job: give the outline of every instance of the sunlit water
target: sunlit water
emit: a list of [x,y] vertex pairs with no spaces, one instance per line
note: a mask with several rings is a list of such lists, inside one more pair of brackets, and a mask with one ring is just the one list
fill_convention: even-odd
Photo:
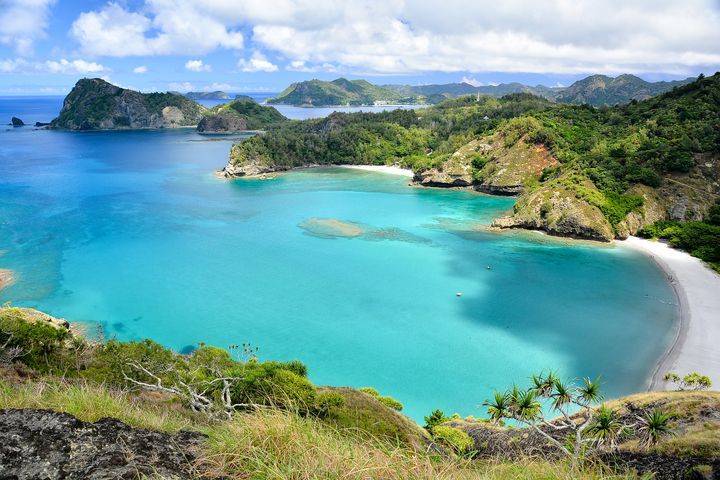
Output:
[[[224,165],[231,144],[226,141],[207,141],[190,130],[84,133],[2,128],[0,132],[0,261],[0,267],[15,270],[18,283],[0,292],[0,301],[34,307],[68,319],[101,323],[106,335],[128,340],[148,337],[179,351],[188,351],[200,341],[221,346],[250,341],[259,347],[261,359],[300,359],[308,365],[311,379],[319,384],[371,386],[404,402],[406,413],[418,420],[434,408],[466,415],[482,415],[479,404],[498,388],[525,381],[532,372],[551,367],[570,377],[603,375],[609,397],[643,389],[649,373],[675,333],[676,301],[664,276],[650,260],[630,250],[548,238],[534,233],[491,233],[482,227],[512,206],[514,200],[463,192],[408,187],[404,177],[343,169],[317,169],[294,172],[271,180],[221,181],[211,173]],[[15,114],[29,121],[46,120],[50,100],[0,100],[0,119]],[[338,224],[350,236],[333,236]]]

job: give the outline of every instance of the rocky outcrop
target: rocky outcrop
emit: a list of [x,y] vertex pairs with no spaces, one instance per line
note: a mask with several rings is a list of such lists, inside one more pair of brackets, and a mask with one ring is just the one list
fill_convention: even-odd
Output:
[[240,133],[252,130],[263,130],[267,128],[288,121],[275,107],[261,106],[251,99],[238,98],[229,103],[216,106],[204,115],[197,128],[199,133]]
[[261,177],[265,175],[277,172],[286,171],[290,167],[276,165],[269,161],[267,157],[261,154],[253,152],[249,152],[241,147],[241,144],[234,144],[231,149],[229,161],[220,173],[223,176],[227,178],[254,177]]
[[626,239],[629,235],[634,235],[646,226],[667,218],[667,211],[660,193],[651,187],[643,185],[635,185],[629,189],[626,193],[643,197],[644,202],[639,210],[630,212],[625,218],[616,225],[616,237],[620,239]]
[[475,152],[484,148],[479,140],[474,140],[456,151],[439,167],[428,169],[415,175],[415,182],[423,186],[434,187],[469,187],[473,184],[471,157]]
[[65,99],[60,115],[52,121],[51,127],[74,130],[104,130],[160,128],[173,128],[197,125],[205,108],[193,101],[181,95],[170,93],[143,93],[118,87],[98,78],[79,80],[75,86]]
[[589,199],[578,195],[578,189],[570,188],[565,182],[581,182],[588,197],[600,194],[595,186],[587,179],[580,180],[564,177],[553,181],[542,187],[521,197],[515,206],[512,215],[496,219],[493,223],[493,227],[504,228],[521,228],[545,231],[550,234],[559,236],[610,242],[615,236],[613,229],[600,209],[591,203]]
[[13,284],[14,282],[14,276],[11,270],[4,269],[0,269],[0,290],[1,290]]
[[212,114],[204,116],[196,128],[199,133],[237,133],[249,130],[248,129],[246,119],[238,115],[234,115],[227,113],[221,113],[217,114]]
[[477,182],[476,189],[483,192],[496,195],[521,195],[528,185],[538,180],[545,169],[558,166],[559,162],[553,157],[545,146],[533,144],[521,139],[510,145],[506,145],[505,140],[502,135],[496,135],[491,138],[485,151],[480,153],[480,163],[484,163],[478,170],[476,177]]
[[5,318],[14,318],[25,321],[29,323],[34,323],[39,322],[48,324],[58,328],[71,329],[71,324],[67,320],[55,317],[31,308],[11,307],[0,307],[0,319]]
[[13,116],[11,119],[11,125],[14,127],[21,127],[25,125],[25,124],[20,118],[16,117]]
[[21,409],[0,410],[0,478],[20,480],[53,480],[68,479],[99,480],[144,478],[187,479],[194,478],[192,464],[197,457],[203,437],[198,433],[183,432],[173,435],[147,430],[132,428],[117,420],[105,418],[93,423],[84,422],[68,414],[43,410]]

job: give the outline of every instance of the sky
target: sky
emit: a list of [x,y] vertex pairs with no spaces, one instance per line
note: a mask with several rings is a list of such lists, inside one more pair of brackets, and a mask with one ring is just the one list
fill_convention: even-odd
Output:
[[67,93],[80,77],[100,77],[121,86],[144,91],[177,91],[279,92],[292,82],[310,79],[365,78],[376,84],[419,84],[461,82],[484,85],[515,81],[533,85],[564,86],[588,75],[632,73],[651,81],[679,79],[720,70],[720,0],[319,0],[0,0],[0,95],[59,95]]

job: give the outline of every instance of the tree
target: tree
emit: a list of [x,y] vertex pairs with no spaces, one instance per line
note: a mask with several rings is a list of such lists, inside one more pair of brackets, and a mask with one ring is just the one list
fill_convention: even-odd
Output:
[[646,447],[649,447],[657,444],[662,436],[666,436],[673,435],[670,424],[673,417],[671,413],[666,413],[656,409],[651,411],[643,417],[638,417],[640,424],[638,430],[640,434],[640,444]]
[[680,390],[704,390],[708,389],[712,386],[712,382],[709,377],[695,372],[690,373],[681,378],[676,372],[669,372],[662,378],[667,382],[676,384]]

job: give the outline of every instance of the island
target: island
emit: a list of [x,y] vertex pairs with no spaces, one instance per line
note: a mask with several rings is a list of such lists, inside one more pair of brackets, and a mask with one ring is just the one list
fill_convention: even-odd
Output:
[[261,106],[248,97],[237,96],[235,100],[212,108],[204,113],[197,127],[197,131],[201,133],[237,133],[263,130],[272,126],[276,126],[288,121],[278,110],[270,106]]
[[106,130],[131,129],[195,127],[201,119],[205,108],[197,103],[181,95],[172,93],[142,93],[113,85],[100,78],[86,79],[79,80],[65,99],[59,116],[51,122],[51,128],[74,130]]
[[644,100],[692,82],[694,78],[676,81],[648,82],[634,75],[626,74],[614,78],[603,75],[593,75],[577,81],[568,87],[549,87],[542,85],[531,86],[516,82],[476,86],[465,82],[459,83],[419,85],[374,85],[364,80],[349,80],[342,78],[331,81],[312,80],[294,83],[277,96],[266,100],[270,104],[283,104],[303,106],[379,105],[436,104],[451,98],[467,95],[486,95],[498,97],[516,93],[529,93],[557,103],[588,104],[595,106],[617,105],[635,100]]
[[414,183],[425,186],[470,188],[490,194],[518,195],[517,205],[510,214],[493,222],[495,227],[542,230],[554,235],[604,241],[628,237],[659,221],[702,221],[720,193],[720,130],[714,127],[720,114],[717,96],[720,89],[720,73],[702,78],[655,97],[602,109],[586,105],[558,104],[532,94],[518,93],[498,98],[487,96],[462,96],[422,110],[399,110],[377,113],[334,113],[322,120],[310,120],[272,127],[267,133],[234,145],[223,173],[229,177],[261,175],[310,165],[400,165],[415,172]]
[[210,92],[188,92],[183,95],[193,100],[216,100],[231,99],[230,95],[222,91],[214,91]]

